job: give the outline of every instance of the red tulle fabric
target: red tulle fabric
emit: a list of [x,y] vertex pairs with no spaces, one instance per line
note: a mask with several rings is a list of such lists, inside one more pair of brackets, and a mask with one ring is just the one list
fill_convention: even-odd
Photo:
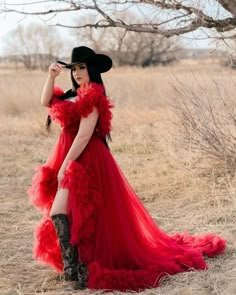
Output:
[[113,106],[111,102],[104,94],[104,89],[102,85],[94,83],[93,86],[88,89],[89,90],[82,88],[82,87],[78,89],[77,93],[80,98],[77,102],[78,108],[81,116],[86,117],[90,114],[95,106],[97,108],[100,115],[98,122],[98,131],[101,136],[104,137],[111,131],[111,124],[112,114],[110,110]]
[[211,234],[192,236],[187,233],[168,235],[158,227],[126,179],[112,155],[101,139],[111,131],[111,112],[112,104],[105,94],[102,86],[94,83],[90,89],[79,89],[75,102],[57,99],[64,93],[59,88],[55,89],[54,95],[49,111],[51,118],[62,126],[62,131],[51,153],[44,166],[38,167],[32,181],[32,185],[29,191],[31,202],[43,212],[42,221],[35,229],[34,257],[40,261],[50,265],[58,271],[62,271],[63,263],[58,240],[49,213],[57,188],[57,174],[64,159],[78,131],[81,117],[87,117],[94,107],[98,109],[99,117],[97,127],[86,148],[76,161],[69,161],[61,184],[61,188],[67,188],[69,193],[67,213],[70,221],[71,237],[71,243],[79,248],[80,258],[88,267],[89,271],[88,287],[92,289],[117,290],[124,291],[138,291],[151,287],[157,287],[164,276],[186,271],[208,269],[203,255],[212,256],[224,253],[226,242],[219,236]]

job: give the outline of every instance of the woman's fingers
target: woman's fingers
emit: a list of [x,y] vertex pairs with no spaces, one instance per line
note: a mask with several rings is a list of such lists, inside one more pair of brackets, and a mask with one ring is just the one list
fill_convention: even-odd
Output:
[[64,66],[56,62],[52,63],[49,67],[49,73],[52,74],[54,75],[52,76],[57,76],[59,75],[62,70],[63,72]]
[[53,63],[51,68],[56,71],[62,71],[64,68],[64,66],[57,63]]

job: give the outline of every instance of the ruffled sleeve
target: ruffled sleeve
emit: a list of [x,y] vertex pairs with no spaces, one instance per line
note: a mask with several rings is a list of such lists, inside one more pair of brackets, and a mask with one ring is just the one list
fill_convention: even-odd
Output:
[[52,99],[49,106],[48,106],[49,108],[57,102],[60,101],[59,97],[61,97],[64,93],[64,92],[60,87],[56,85],[57,86],[54,86],[53,94]]
[[106,96],[104,92],[104,88],[102,84],[92,83],[90,88],[89,89],[85,89],[81,86],[77,91],[79,99],[76,101],[78,108],[79,113],[81,117],[86,117],[92,112],[94,107],[98,110],[99,114],[99,118],[98,123],[97,130],[100,136],[105,137],[111,130],[111,121],[112,117],[111,108],[113,108],[113,105],[110,99]]

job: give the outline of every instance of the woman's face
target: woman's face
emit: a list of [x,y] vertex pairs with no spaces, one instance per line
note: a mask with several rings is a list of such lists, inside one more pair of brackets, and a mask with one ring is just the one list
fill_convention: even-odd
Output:
[[88,73],[86,64],[84,63],[81,63],[73,65],[72,69],[72,73],[73,77],[77,83],[77,84],[81,86],[82,85],[90,82],[90,78]]

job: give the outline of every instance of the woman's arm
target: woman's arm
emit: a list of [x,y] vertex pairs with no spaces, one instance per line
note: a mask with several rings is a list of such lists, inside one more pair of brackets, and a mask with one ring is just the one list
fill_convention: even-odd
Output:
[[83,151],[86,146],[88,143],[94,131],[95,127],[97,123],[98,117],[99,116],[97,108],[93,108],[92,114],[91,112],[88,116],[89,117],[82,117],[80,123],[79,130],[67,154],[65,158],[58,174],[58,182],[59,184],[64,175],[65,169],[68,162],[68,161],[72,160],[76,160]]
[[45,106],[46,107],[48,106],[51,100],[53,95],[55,79],[60,73],[63,69],[63,66],[57,63],[54,63],[49,66],[49,73],[45,84],[42,92],[41,99],[41,105]]

